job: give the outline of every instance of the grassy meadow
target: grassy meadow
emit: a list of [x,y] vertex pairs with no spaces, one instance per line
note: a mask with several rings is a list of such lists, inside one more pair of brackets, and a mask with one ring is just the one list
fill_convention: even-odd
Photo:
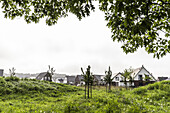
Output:
[[0,77],[0,113],[166,113],[170,112],[170,81],[164,81],[137,88],[127,90],[123,88],[112,88],[112,92],[106,93],[106,89],[103,87],[99,87],[95,86],[93,92],[93,97],[89,99],[84,99],[84,88],[61,84],[51,82],[35,80],[23,79],[19,79],[15,77],[8,77],[4,78]]

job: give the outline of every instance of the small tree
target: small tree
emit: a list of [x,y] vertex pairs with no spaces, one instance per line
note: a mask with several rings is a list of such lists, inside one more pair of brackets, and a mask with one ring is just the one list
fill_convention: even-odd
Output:
[[82,67],[81,70],[83,74],[83,80],[85,83],[85,99],[86,97],[86,86],[87,88],[87,98],[89,98],[90,96],[89,97],[90,91],[91,88],[91,99],[92,97],[92,90],[93,78],[94,80],[92,73],[90,73],[90,67],[89,65],[85,74]]
[[53,76],[55,71],[54,68],[55,67],[52,67],[49,65],[48,64],[49,70],[47,71],[50,75],[50,81],[52,81],[52,76]]
[[127,80],[128,78],[131,83],[132,85],[133,79],[132,75],[131,77],[132,72],[133,72],[131,68],[129,70],[127,69],[126,68],[122,74],[124,80],[123,80],[126,88],[127,90]]
[[90,86],[91,92],[91,99],[92,97],[92,89],[94,77],[92,73],[91,74],[89,80],[90,80],[90,84],[91,88]]
[[146,84],[148,84],[151,79],[152,78],[148,76],[150,75],[143,74],[145,75],[144,79]]
[[83,80],[85,83],[85,99],[86,97],[86,88],[87,82],[88,78],[87,80],[87,76],[84,72],[82,67],[81,70],[83,74],[82,73],[83,79]]
[[133,71],[131,68],[130,71],[132,73],[130,73],[128,78],[131,86],[132,86],[132,84],[134,80],[134,76],[132,75]]
[[16,70],[13,66],[11,70],[10,68],[9,71],[11,77],[15,75],[15,72]]
[[111,78],[112,74],[112,70],[111,72],[110,67],[109,65],[109,70],[107,71],[105,71],[106,77],[105,75],[104,80],[106,84],[106,93],[107,91],[107,86],[109,83],[109,92],[111,89],[111,85],[113,78]]
[[130,74],[128,78],[129,80],[130,86],[132,86],[133,80],[133,78]]

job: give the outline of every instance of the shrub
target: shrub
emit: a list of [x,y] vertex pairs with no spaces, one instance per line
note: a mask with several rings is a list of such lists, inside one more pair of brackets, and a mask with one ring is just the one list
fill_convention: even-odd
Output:
[[145,94],[143,93],[147,92],[147,88],[145,87],[138,87],[140,88],[135,88],[133,91],[133,93],[138,94]]
[[121,104],[116,100],[114,100],[110,99],[106,105],[104,107],[102,111],[108,113],[121,113]]
[[28,92],[24,89],[20,87],[17,87],[17,86],[13,88],[14,93],[20,93],[24,94]]
[[12,94],[13,92],[14,91],[9,88],[6,88],[4,93],[8,95],[8,94]]
[[1,86],[0,87],[0,95],[3,95],[5,92],[5,88]]
[[157,82],[153,84],[149,84],[147,87],[148,91],[149,90],[159,89],[159,84],[161,83]]
[[159,82],[155,82],[157,83],[147,85],[147,86],[136,88],[133,90],[133,93],[138,94],[143,94],[149,90],[156,90],[156,91],[160,89],[161,90],[165,91],[170,92],[170,81],[163,81]]
[[0,77],[0,86],[6,86],[6,80],[5,82],[4,78]]
[[161,84],[169,84],[170,86],[170,81],[161,81]]
[[18,77],[14,76],[9,76],[11,77],[6,77],[5,80],[8,81],[14,81],[18,82],[20,79]]
[[72,102],[70,102],[67,104],[66,105],[64,108],[64,113],[75,113],[80,111],[79,106]]
[[0,95],[12,94],[10,93],[14,92],[9,88],[4,87],[0,86]]

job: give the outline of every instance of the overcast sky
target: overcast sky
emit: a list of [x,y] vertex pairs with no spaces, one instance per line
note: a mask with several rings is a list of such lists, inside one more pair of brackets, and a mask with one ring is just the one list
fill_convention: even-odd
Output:
[[91,64],[92,72],[96,74],[104,74],[105,70],[110,66],[113,73],[122,72],[126,68],[130,67],[135,68],[141,67],[142,65],[151,73],[156,77],[159,76],[170,76],[170,54],[160,59],[154,59],[152,54],[147,54],[144,49],[140,49],[136,52],[131,54],[126,55],[121,48],[121,43],[113,42],[111,38],[111,34],[110,29],[106,27],[106,23],[107,23],[104,19],[104,14],[97,9],[90,17],[84,18],[80,21],[73,15],[70,13],[68,17],[59,19],[58,24],[51,26],[46,26],[44,19],[37,24],[28,24],[21,18],[17,18],[13,20],[5,19],[0,14],[0,69],[4,69],[5,73],[9,73],[9,68],[15,67],[17,73],[36,73],[43,72],[48,70],[48,65],[53,66],[57,73],[73,75],[77,74],[81,74],[80,68],[83,67],[84,69]]

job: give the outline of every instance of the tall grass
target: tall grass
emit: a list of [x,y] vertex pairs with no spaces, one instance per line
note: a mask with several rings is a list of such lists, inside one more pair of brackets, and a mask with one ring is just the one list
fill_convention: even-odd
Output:
[[82,90],[81,88],[70,86],[63,84],[56,83],[45,81],[41,81],[33,79],[21,79],[11,76],[13,77],[5,77],[7,78],[0,77],[0,94],[1,96],[5,95],[14,94],[31,94],[42,93],[47,95],[56,97],[60,95],[65,94],[65,92],[73,92],[77,91]]
[[168,113],[170,110],[170,81],[165,81],[157,83],[142,87],[136,88],[132,90],[126,90],[123,88],[119,89],[114,87],[110,93],[106,93],[104,86],[100,91],[99,87],[94,88],[93,93],[93,99],[84,99],[84,91],[80,88],[51,82],[34,80],[28,80],[20,79],[17,81],[12,78],[14,80],[10,80],[10,77],[6,82],[6,78],[0,78],[0,88],[1,86],[0,92],[6,89],[10,90],[5,93],[1,93],[0,100],[0,112],[5,113],[30,113],[28,112],[37,113]]

